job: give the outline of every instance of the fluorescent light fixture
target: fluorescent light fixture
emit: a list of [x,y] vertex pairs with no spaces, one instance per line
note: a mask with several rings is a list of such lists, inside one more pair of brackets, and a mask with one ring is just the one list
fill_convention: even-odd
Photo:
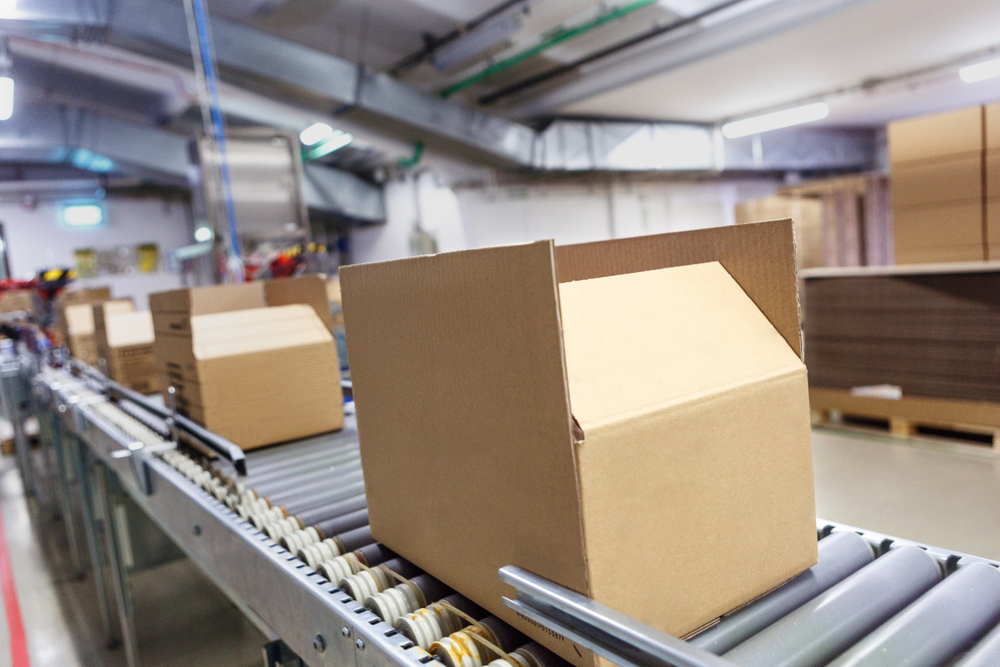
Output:
[[13,18],[16,13],[17,0],[0,0],[0,18],[8,19]]
[[722,128],[723,135],[727,138],[736,138],[815,121],[825,118],[829,113],[829,107],[827,103],[819,102],[753,117],[724,124]]
[[1000,76],[1000,59],[996,59],[960,68],[959,72],[961,79],[967,83],[972,83]]
[[212,229],[207,226],[201,226],[196,229],[194,233],[194,237],[197,242],[202,243],[209,241],[214,237],[214,233]]
[[307,146],[311,146],[324,139],[334,133],[333,128],[326,123],[318,122],[301,131],[299,136],[302,143]]
[[6,77],[0,77],[0,120],[7,120],[12,116],[13,110],[14,88],[14,82],[12,78]]
[[71,205],[66,205],[62,208],[61,213],[63,224],[69,227],[80,228],[92,228],[102,226],[105,221],[103,208],[96,204],[75,204]]

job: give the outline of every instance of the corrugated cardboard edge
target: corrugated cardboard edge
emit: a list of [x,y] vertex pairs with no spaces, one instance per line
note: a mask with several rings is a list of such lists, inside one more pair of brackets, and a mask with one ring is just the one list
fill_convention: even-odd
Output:
[[795,257],[794,225],[790,219],[725,227],[556,247],[556,254],[559,282],[565,282],[714,261],[720,262],[801,359],[803,355],[803,340],[800,327],[801,317]]

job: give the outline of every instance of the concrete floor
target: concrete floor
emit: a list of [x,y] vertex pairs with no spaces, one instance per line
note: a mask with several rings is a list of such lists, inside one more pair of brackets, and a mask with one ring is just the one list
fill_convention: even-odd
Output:
[[[819,429],[813,433],[818,513],[821,517],[984,557],[1000,559],[1000,457],[989,449],[966,445],[951,445],[926,441],[905,442],[885,437]],[[0,460],[0,503],[33,667],[124,667],[124,651],[106,649],[92,579],[72,580],[64,528],[26,500],[12,459]],[[183,558],[131,576],[142,667],[209,665],[216,667],[239,667],[262,664],[260,648],[266,639],[223,597],[189,560]],[[0,607],[0,667],[10,666],[6,620]]]

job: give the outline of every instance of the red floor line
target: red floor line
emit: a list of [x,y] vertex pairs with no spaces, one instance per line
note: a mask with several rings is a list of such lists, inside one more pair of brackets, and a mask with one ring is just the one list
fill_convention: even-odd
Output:
[[6,538],[6,532],[3,520],[3,514],[0,510],[0,589],[2,593],[9,633],[11,660],[12,667],[30,667],[30,663],[24,626],[15,586],[12,568]]

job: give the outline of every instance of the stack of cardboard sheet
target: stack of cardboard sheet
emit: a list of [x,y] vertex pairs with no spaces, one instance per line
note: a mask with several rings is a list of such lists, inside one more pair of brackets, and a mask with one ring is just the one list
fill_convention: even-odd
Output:
[[1000,402],[1000,269],[1000,262],[974,265],[911,267],[877,271],[860,269],[851,272],[807,271],[804,326],[806,359],[811,386],[843,389],[886,384],[901,387],[903,396],[918,396],[948,399]]
[[110,288],[90,288],[80,290],[68,291],[60,294],[56,301],[56,318],[55,327],[59,336],[73,357],[92,365],[97,365],[98,351],[95,333],[92,304],[111,299]]
[[249,449],[343,428],[343,410],[339,366],[325,286],[319,278],[308,277],[243,284],[184,289],[149,296],[156,333],[156,353],[163,389],[172,386],[178,411],[244,448]]
[[891,123],[888,130],[891,166],[896,260],[897,264],[973,261],[986,259],[986,240],[984,236],[984,107],[978,107]]
[[988,259],[993,260],[1000,260],[1000,102],[985,106],[986,137],[985,160],[986,194],[986,215],[987,219],[986,232]]
[[544,242],[344,267],[341,273],[369,513],[373,535],[384,544],[579,667],[597,664],[597,656],[514,613],[501,599],[510,593],[496,576],[500,566],[517,565],[675,636],[685,635],[792,578],[817,560],[807,384],[800,346],[792,222],[787,220],[558,248]]
[[144,394],[160,392],[160,382],[157,370],[154,345],[154,328],[150,311],[135,311],[131,300],[114,300],[92,305],[95,335],[99,357],[103,359],[105,371],[110,378],[127,387]]

